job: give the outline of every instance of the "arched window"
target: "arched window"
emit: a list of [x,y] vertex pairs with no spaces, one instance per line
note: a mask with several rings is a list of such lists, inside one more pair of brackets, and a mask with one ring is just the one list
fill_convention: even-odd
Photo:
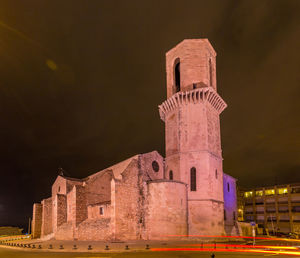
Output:
[[211,57],[209,60],[209,79],[210,81],[209,82],[211,87],[213,84],[213,80],[212,82],[213,78],[212,71],[212,66]]
[[190,170],[190,190],[192,191],[196,191],[196,168],[194,167],[193,166]]
[[174,77],[175,91],[178,92],[180,91],[180,60],[181,59],[177,58],[174,63]]
[[173,171],[171,169],[169,172],[169,179],[172,180],[173,180]]
[[215,173],[215,177],[217,180],[218,176],[218,172],[216,168]]
[[228,193],[230,190],[230,185],[231,184],[227,183],[227,187]]

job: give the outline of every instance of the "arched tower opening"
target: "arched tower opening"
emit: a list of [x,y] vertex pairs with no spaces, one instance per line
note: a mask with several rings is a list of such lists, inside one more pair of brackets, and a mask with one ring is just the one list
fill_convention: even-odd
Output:
[[210,86],[213,86],[213,77],[212,66],[212,62],[210,57],[209,59],[209,82]]
[[174,79],[175,91],[174,93],[178,92],[181,90],[180,86],[181,88],[180,81],[180,60],[181,59],[177,58],[174,63]]

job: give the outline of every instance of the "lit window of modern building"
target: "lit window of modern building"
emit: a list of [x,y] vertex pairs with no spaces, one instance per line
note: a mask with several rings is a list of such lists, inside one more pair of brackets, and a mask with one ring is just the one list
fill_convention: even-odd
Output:
[[300,233],[300,183],[295,184],[283,185],[277,185],[269,187],[264,187],[253,189],[238,189],[238,220],[241,221],[250,222],[254,221],[258,226],[271,234],[278,232],[286,233],[293,232]]

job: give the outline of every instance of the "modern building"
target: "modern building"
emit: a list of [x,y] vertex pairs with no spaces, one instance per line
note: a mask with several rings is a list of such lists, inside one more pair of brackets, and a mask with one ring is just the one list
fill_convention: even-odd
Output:
[[271,233],[281,232],[285,233],[294,232],[300,233],[300,183],[294,183],[296,184],[277,185],[273,186],[256,188],[249,190],[238,190],[238,208],[239,220],[243,220],[247,222],[255,221],[259,227],[266,229]]
[[165,122],[165,129],[166,157],[164,158],[156,151],[144,154],[139,154],[83,179],[68,178],[62,175],[58,176],[52,187],[52,196],[33,205],[33,218],[32,227],[33,237],[44,237],[49,236],[58,239],[101,240],[116,239],[120,240],[139,239],[164,239],[200,235],[216,235],[237,234],[236,223],[236,202],[235,179],[223,173],[220,128],[220,114],[226,108],[226,104],[217,92],[216,73],[216,53],[207,39],[192,39],[183,41],[166,53],[167,93],[167,99],[159,107],[160,118]]

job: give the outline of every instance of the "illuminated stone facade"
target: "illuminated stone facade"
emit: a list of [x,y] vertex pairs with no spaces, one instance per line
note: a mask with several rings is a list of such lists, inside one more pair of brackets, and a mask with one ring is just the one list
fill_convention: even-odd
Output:
[[[165,122],[166,134],[166,159],[155,151],[149,153],[137,155],[83,179],[74,179],[59,175],[52,187],[52,196],[38,204],[34,204],[33,231],[34,237],[53,236],[57,239],[102,240],[170,239],[186,237],[187,236],[225,234],[225,226],[231,226],[228,234],[239,234],[233,230],[236,226],[234,213],[236,208],[235,179],[223,174],[219,115],[226,107],[225,103],[216,91],[216,53],[207,39],[197,39],[193,40],[185,40],[169,51],[166,55],[167,89],[167,99],[159,107],[160,118]],[[231,221],[224,222],[224,217],[227,212]],[[224,200],[231,202],[224,206]],[[224,208],[229,210],[224,212]]]

